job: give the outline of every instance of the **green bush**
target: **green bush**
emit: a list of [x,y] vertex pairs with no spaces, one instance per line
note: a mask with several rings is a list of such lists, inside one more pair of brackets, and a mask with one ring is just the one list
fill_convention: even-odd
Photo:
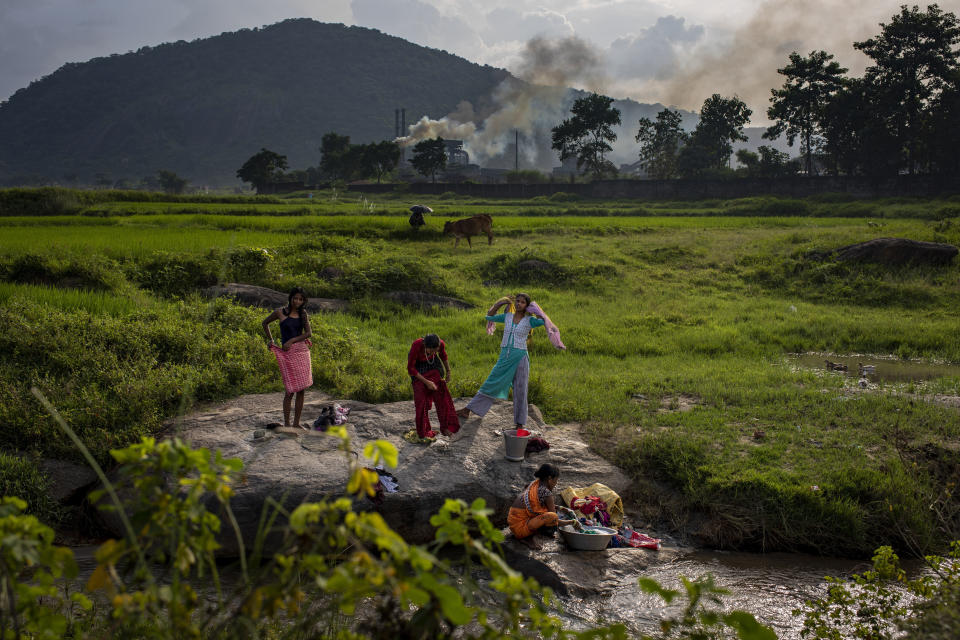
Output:
[[50,484],[48,478],[29,457],[18,455],[12,455],[0,450],[0,496],[18,496],[28,503],[28,512],[50,525],[54,525],[59,522],[61,515],[61,509],[58,503],[49,493]]
[[577,194],[559,191],[549,196],[549,201],[554,202],[575,202],[581,200],[581,197]]
[[228,257],[229,268],[231,272],[232,280],[242,282],[250,282],[263,278],[267,266],[271,261],[273,257],[267,249],[259,248],[240,248],[231,252]]
[[447,293],[447,286],[441,277],[421,260],[406,256],[389,257],[385,258],[378,256],[365,259],[354,260],[346,263],[344,276],[335,284],[342,298],[353,299],[389,291],[405,290],[438,293]]
[[218,283],[220,273],[224,271],[224,262],[219,252],[211,251],[205,255],[199,256],[176,254],[168,252],[156,252],[143,263],[136,266],[131,276],[139,285],[156,293],[168,297],[184,297],[200,289]]
[[0,262],[0,277],[8,281],[23,284],[47,285],[101,291],[116,291],[121,289],[126,282],[119,264],[115,261],[102,255],[92,254],[73,255],[56,258],[46,254],[41,255],[28,253],[20,255],[9,261]]
[[[194,297],[180,303],[157,303],[146,309],[123,314],[96,315],[83,310],[60,310],[42,302],[13,297],[0,307],[0,320],[8,329],[0,334],[0,425],[0,448],[74,460],[79,455],[28,391],[33,385],[44,391],[99,460],[106,461],[110,449],[124,446],[160,429],[163,420],[200,402],[279,388],[280,380],[273,355],[263,346],[260,324],[265,312],[240,307],[225,299],[206,302]],[[344,396],[371,402],[398,401],[410,393],[406,377],[383,375],[396,364],[357,335],[328,323],[317,313],[311,321],[316,347],[313,351],[314,378],[319,388],[334,389]]]
[[4,268],[6,279],[14,282],[28,284],[42,284],[52,282],[55,278],[55,271],[47,256],[28,253],[18,256]]
[[616,276],[616,269],[609,265],[593,262],[581,264],[575,267],[569,267],[559,264],[560,260],[525,249],[517,253],[508,253],[496,255],[482,263],[479,268],[483,280],[510,284],[564,286],[583,283],[592,279],[608,279]]

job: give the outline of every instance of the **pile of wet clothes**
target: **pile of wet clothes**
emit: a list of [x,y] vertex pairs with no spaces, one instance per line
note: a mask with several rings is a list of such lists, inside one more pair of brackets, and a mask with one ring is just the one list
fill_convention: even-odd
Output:
[[643,533],[633,530],[630,525],[625,524],[618,530],[618,534],[613,537],[608,545],[608,548],[622,548],[626,547],[639,548],[645,548],[655,550],[660,550],[660,539],[653,538]]
[[325,431],[331,426],[342,424],[346,422],[350,409],[335,403],[335,404],[326,405],[322,407],[320,415],[313,423],[313,429],[321,431]]
[[570,507],[595,521],[595,525],[609,527],[611,522],[611,518],[608,512],[607,504],[597,496],[587,496],[583,498],[575,498],[570,505]]
[[374,504],[379,505],[383,503],[386,493],[395,493],[399,491],[399,481],[394,475],[384,469],[382,463],[373,469],[368,467],[365,469],[378,473],[379,479],[375,487],[375,492],[374,496],[370,496],[370,499]]

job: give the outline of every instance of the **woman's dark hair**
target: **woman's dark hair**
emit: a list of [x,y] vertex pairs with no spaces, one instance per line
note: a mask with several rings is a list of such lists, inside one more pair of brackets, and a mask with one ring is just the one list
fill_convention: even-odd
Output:
[[423,341],[424,347],[429,348],[438,348],[440,345],[440,340],[437,334],[430,333],[424,336]]
[[535,473],[535,477],[544,480],[548,478],[555,478],[559,477],[560,471],[558,467],[548,463],[543,463]]
[[529,306],[532,301],[532,297],[527,294],[522,292],[520,293],[515,294],[514,298],[518,300],[522,297],[525,301],[527,306]]
[[301,318],[305,321],[307,318],[307,312],[305,308],[307,300],[307,293],[300,287],[294,287],[290,292],[288,296],[288,305],[286,308],[286,315],[289,315],[292,310],[292,301],[295,295],[299,294],[303,297],[304,301],[300,308],[298,309]]

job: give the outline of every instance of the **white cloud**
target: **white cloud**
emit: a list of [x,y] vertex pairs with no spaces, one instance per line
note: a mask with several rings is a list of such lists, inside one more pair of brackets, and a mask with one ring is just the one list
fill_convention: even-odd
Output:
[[686,26],[685,19],[672,16],[666,16],[658,19],[654,25],[642,30],[639,34],[618,38],[609,46],[608,57],[612,75],[617,78],[629,80],[640,78],[653,78],[664,79],[676,71],[679,60],[685,57],[704,37],[705,30],[702,25],[694,25]]
[[483,43],[477,31],[457,15],[446,15],[429,3],[418,0],[352,0],[351,5],[354,22],[359,25],[376,28],[387,33],[399,36],[418,44],[446,50],[470,58],[470,52],[483,48]]
[[575,31],[573,27],[563,14],[546,9],[541,9],[530,11],[523,11],[513,7],[497,7],[485,15],[486,25],[482,32],[485,43],[492,44],[507,42],[523,42],[534,36],[563,37],[574,35]]

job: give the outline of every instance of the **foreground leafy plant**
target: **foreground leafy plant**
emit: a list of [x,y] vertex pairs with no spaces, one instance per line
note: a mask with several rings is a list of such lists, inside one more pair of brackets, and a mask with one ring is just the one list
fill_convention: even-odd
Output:
[[[28,637],[42,639],[63,637],[72,627],[73,615],[76,610],[89,610],[93,603],[83,594],[75,593],[66,598],[54,582],[61,578],[74,579],[77,574],[77,566],[72,552],[68,548],[54,546],[54,530],[39,522],[35,516],[23,514],[28,505],[16,497],[3,497],[0,501],[0,639]],[[21,579],[25,572],[30,580]]]
[[[849,638],[868,640],[883,640],[901,637],[905,629],[919,630],[928,626],[925,618],[931,614],[939,614],[939,610],[945,605],[956,613],[956,603],[960,602],[960,541],[954,541],[948,557],[926,556],[925,561],[929,573],[913,580],[908,579],[905,571],[901,568],[897,554],[889,547],[880,547],[873,559],[873,569],[846,579],[827,577],[830,586],[825,596],[807,601],[802,609],[794,611],[795,615],[805,614],[802,637],[829,640],[845,640]],[[951,638],[960,628],[955,615],[952,628],[939,630]]]
[[[492,638],[627,639],[627,628],[620,623],[579,632],[564,630],[551,591],[507,566],[502,554],[503,533],[491,523],[484,500],[448,500],[430,522],[437,529],[431,545],[409,545],[375,512],[356,512],[352,498],[372,494],[375,481],[352,451],[345,428],[330,429],[351,466],[348,496],[300,505],[288,513],[280,503],[271,504],[252,550],[248,554],[230,509],[230,498],[242,467],[240,463],[204,449],[193,449],[178,439],[160,441],[150,438],[111,453],[119,463],[117,488],[109,482],[83,444],[36,388],[34,392],[95,468],[107,487],[96,499],[109,495],[112,504],[104,505],[124,521],[127,538],[105,542],[96,553],[97,565],[86,585],[94,600],[80,594],[65,598],[54,583],[57,578],[75,579],[77,571],[71,550],[52,546],[53,531],[22,512],[26,505],[17,499],[5,499],[0,508],[0,532],[3,542],[0,572],[0,638],[117,637],[158,638]],[[702,605],[719,603],[718,590],[709,579],[685,583],[689,603],[681,620],[665,619],[663,629],[681,638],[719,638],[729,628],[745,640],[764,640],[775,636],[745,611],[722,615]],[[222,519],[232,524],[240,551],[239,571],[217,563]],[[385,440],[366,444],[363,456],[395,467],[398,451]],[[671,601],[677,594],[646,580],[641,586]],[[95,600],[105,607],[74,621],[74,608],[90,611]],[[272,525],[281,516],[287,525],[277,533]],[[267,544],[276,549],[268,558],[262,551]],[[221,511],[222,518],[208,509],[211,504]]]

